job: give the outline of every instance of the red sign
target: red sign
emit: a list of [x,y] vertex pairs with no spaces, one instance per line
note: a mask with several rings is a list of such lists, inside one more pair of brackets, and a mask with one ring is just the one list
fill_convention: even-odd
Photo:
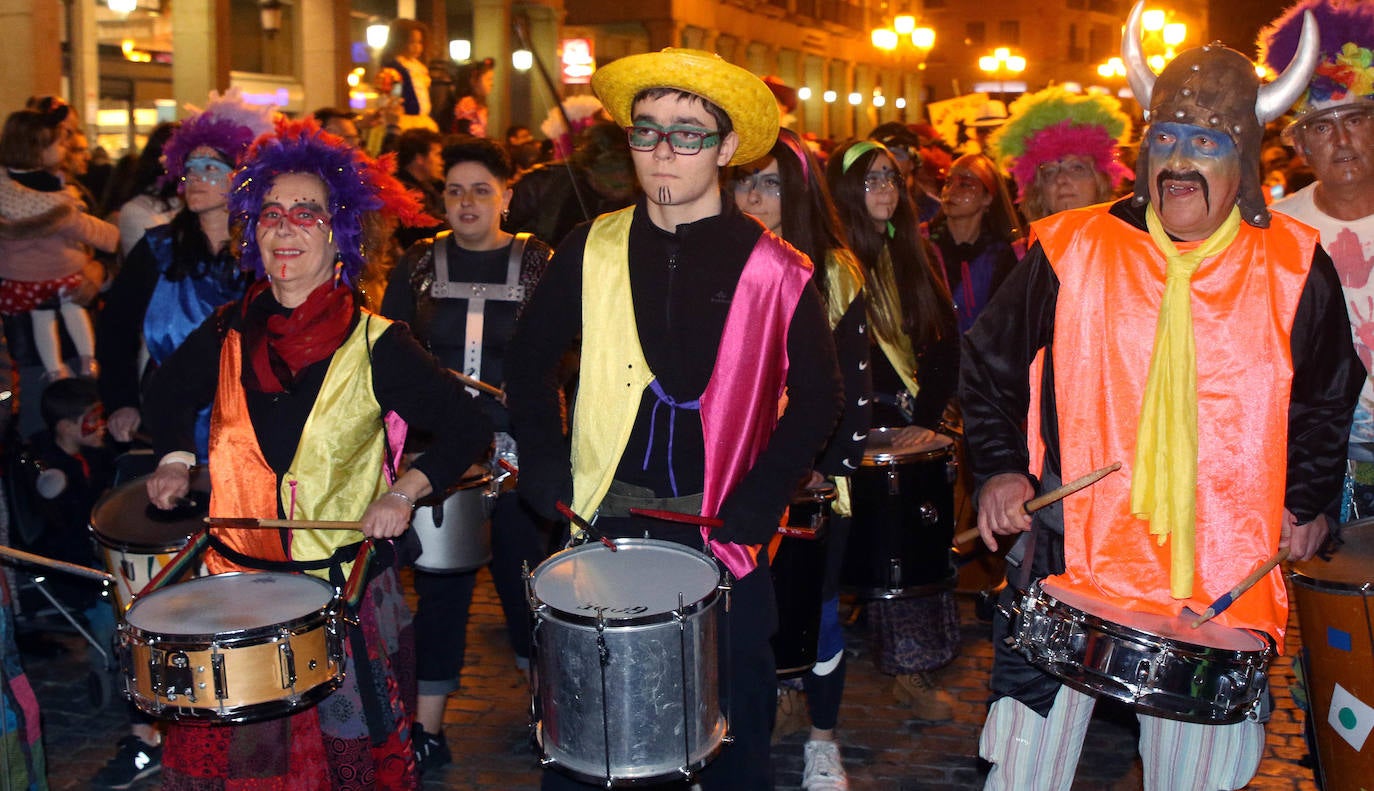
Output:
[[586,38],[571,38],[562,40],[560,57],[562,80],[563,84],[588,84],[595,69],[594,48],[592,39]]

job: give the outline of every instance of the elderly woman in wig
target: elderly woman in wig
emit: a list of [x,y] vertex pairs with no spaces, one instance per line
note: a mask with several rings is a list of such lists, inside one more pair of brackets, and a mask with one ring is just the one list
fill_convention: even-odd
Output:
[[1118,147],[1126,143],[1132,126],[1115,98],[1103,95],[1078,95],[1059,87],[1052,87],[1023,97],[1011,105],[1011,120],[990,138],[990,151],[1000,166],[1011,173],[1021,194],[1020,207],[1027,221],[1032,222],[1058,212],[1108,201],[1119,193],[1119,186],[1132,175],[1130,170],[1118,160]]
[[[253,145],[234,179],[229,205],[241,264],[258,276],[243,298],[215,312],[159,369],[145,403],[145,421],[162,461],[146,485],[151,502],[166,509],[187,493],[195,410],[214,402],[210,441],[212,516],[306,520],[358,520],[361,531],[211,528],[205,563],[212,573],[265,570],[306,573],[342,588],[364,553],[363,538],[374,539],[363,595],[347,612],[343,685],[316,705],[285,717],[245,725],[197,727],[173,722],[167,735],[163,775],[166,789],[200,789],[238,781],[263,789],[413,789],[417,783],[410,733],[414,693],[410,618],[397,579],[391,541],[408,529],[413,504],[426,494],[452,486],[489,445],[492,429],[478,407],[403,326],[362,309],[354,284],[390,239],[388,218],[417,215],[420,206],[390,174],[392,162],[373,160],[308,122],[284,122]],[[435,437],[431,449],[397,477],[394,465],[407,425]]]

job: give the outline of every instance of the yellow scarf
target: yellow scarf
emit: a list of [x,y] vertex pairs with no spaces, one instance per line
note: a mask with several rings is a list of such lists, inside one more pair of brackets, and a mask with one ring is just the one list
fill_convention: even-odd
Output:
[[1193,250],[1181,254],[1162,227],[1152,204],[1146,209],[1146,225],[1152,239],[1167,259],[1166,281],[1139,422],[1130,503],[1132,515],[1149,521],[1149,531],[1162,546],[1171,537],[1170,594],[1177,599],[1191,598],[1194,580],[1195,522],[1198,447],[1195,341],[1193,333],[1190,282],[1201,262],[1224,251],[1237,236],[1240,222],[1238,209],[1234,208],[1219,228]]

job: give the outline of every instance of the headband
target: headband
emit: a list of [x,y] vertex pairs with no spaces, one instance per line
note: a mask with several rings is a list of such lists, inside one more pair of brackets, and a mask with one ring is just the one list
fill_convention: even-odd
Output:
[[805,182],[808,188],[810,183],[809,163],[805,152],[799,142],[789,135],[784,134],[780,134],[778,140],[794,153],[799,161]]
[[849,169],[857,158],[870,151],[875,150],[881,150],[888,153],[888,148],[879,142],[868,140],[863,140],[854,144],[846,150],[842,159],[842,173],[847,173]]

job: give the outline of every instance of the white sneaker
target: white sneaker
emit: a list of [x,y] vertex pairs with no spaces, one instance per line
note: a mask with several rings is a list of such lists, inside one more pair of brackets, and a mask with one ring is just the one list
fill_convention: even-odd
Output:
[[806,743],[804,749],[804,770],[802,778],[802,788],[808,791],[847,791],[848,787],[847,777],[842,763],[838,743],[831,741],[823,741],[811,740]]

